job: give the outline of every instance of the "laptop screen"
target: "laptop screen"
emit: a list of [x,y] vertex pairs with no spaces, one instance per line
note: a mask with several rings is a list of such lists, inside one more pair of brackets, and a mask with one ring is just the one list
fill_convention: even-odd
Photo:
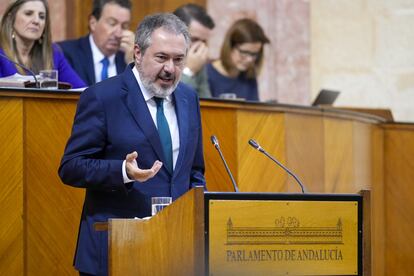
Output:
[[339,95],[341,93],[338,91],[323,89],[322,89],[319,93],[317,97],[315,99],[312,104],[312,106],[327,105],[332,105],[335,101]]

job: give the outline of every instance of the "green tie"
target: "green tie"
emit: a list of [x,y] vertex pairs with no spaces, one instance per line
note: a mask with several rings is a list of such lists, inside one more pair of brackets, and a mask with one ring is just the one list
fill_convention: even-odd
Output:
[[171,135],[168,123],[165,116],[163,108],[163,98],[155,97],[154,97],[157,107],[157,112],[156,116],[157,124],[158,131],[163,149],[165,159],[164,164],[167,169],[171,174],[173,171],[173,167],[172,146],[172,142]]

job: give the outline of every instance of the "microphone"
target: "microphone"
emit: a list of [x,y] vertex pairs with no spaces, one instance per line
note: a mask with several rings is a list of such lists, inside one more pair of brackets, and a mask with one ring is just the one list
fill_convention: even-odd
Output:
[[34,72],[25,66],[21,64],[14,61],[7,56],[1,53],[0,52],[0,56],[12,63],[18,66],[27,72],[32,76],[33,76],[35,83],[36,88],[39,88],[40,86],[38,81]]
[[273,161],[283,169],[290,175],[294,178],[299,185],[301,189],[302,193],[305,193],[305,188],[304,186],[297,176],[293,173],[287,168],[274,158],[261,147],[255,140],[251,139],[247,142],[254,148],[257,149],[257,150],[265,155]]
[[215,135],[212,135],[210,138],[212,143],[217,150],[222,160],[226,170],[230,178],[233,185],[234,189],[235,192],[239,192],[237,185],[229,168],[221,151],[218,140]]

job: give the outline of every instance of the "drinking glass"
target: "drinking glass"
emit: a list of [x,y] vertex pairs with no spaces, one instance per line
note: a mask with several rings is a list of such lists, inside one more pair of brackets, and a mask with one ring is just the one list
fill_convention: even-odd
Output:
[[219,98],[222,99],[236,99],[237,97],[238,96],[234,93],[223,93],[219,95]]
[[153,216],[159,212],[164,208],[173,202],[171,197],[153,197],[151,198],[152,210],[152,216]]
[[42,70],[39,72],[40,78],[40,86],[41,88],[52,89],[58,89],[58,71],[56,70]]

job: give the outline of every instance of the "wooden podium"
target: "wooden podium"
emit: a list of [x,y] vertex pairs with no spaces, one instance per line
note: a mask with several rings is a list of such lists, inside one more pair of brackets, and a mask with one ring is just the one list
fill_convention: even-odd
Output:
[[194,188],[155,216],[147,220],[135,219],[112,219],[109,223],[109,275],[282,275],[362,275],[362,196],[351,194],[286,194],[264,193],[216,193],[206,192],[201,188]]

